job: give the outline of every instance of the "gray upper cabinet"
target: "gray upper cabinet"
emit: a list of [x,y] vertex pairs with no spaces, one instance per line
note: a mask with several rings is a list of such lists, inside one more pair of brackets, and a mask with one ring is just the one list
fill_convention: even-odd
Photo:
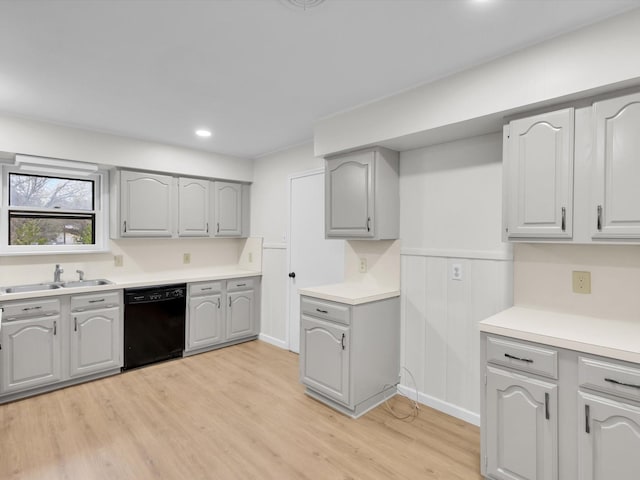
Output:
[[201,179],[181,177],[178,180],[179,221],[178,234],[181,237],[205,237],[209,236],[210,225],[209,212],[210,198],[210,181]]
[[508,239],[538,238],[571,239],[573,226],[573,177],[574,155],[574,108],[552,112],[512,121],[509,125],[505,148],[504,168],[506,181],[508,186],[505,190],[506,222],[506,231]]
[[627,238],[640,239],[640,156],[640,94],[635,94],[594,103],[594,112],[596,128],[595,160],[592,190],[591,221],[592,235],[593,239],[622,239]]
[[123,237],[171,237],[174,231],[173,222],[173,208],[175,193],[175,179],[167,175],[121,170],[119,174],[119,212],[120,216],[116,232]]
[[399,186],[398,181],[399,157],[397,152],[379,147],[375,148],[327,158],[325,168],[325,233],[328,238],[364,239],[397,239],[399,232]]
[[557,443],[558,439],[557,384],[493,367],[487,367],[486,404],[486,437],[487,473],[491,478],[503,480],[529,479],[546,480],[558,479],[558,466]]
[[213,184],[213,206],[214,216],[212,228],[212,236],[217,237],[243,237],[248,235],[248,206],[249,208],[248,190],[249,186],[238,183],[215,181]]

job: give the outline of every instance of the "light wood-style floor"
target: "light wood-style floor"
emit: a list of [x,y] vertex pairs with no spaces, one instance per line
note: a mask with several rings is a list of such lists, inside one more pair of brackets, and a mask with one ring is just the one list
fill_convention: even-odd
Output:
[[[128,372],[123,374],[0,406],[0,479],[63,479],[80,480],[103,479],[222,479],[479,479],[479,428],[422,406],[418,418],[412,421],[397,420],[382,406],[354,421],[307,397],[298,381],[298,359],[296,355],[258,341],[244,344]],[[405,399],[397,397],[392,400],[394,407],[406,413],[409,408]]]

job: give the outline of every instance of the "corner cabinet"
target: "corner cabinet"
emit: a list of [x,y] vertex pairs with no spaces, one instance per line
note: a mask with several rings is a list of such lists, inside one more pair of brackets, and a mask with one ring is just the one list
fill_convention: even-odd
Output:
[[481,471],[486,478],[498,480],[532,479],[541,480],[636,480],[640,467],[640,365],[622,361],[491,334],[481,333],[481,360],[484,379],[481,413]]
[[119,205],[119,221],[117,227],[120,237],[171,237],[173,233],[173,207],[176,187],[174,178],[170,176],[150,173],[121,170],[119,174]]
[[397,152],[378,147],[376,148],[326,158],[325,173],[325,232],[327,238],[364,239],[397,239],[399,234],[399,185],[398,181],[399,165],[399,156]]
[[509,125],[505,141],[504,173],[507,184],[505,203],[507,210],[506,221],[506,231],[508,239],[519,238],[542,238],[571,239],[573,222],[573,176],[574,154],[574,109],[570,108],[513,121]]
[[257,338],[260,326],[259,317],[260,277],[249,277],[223,281],[201,282],[193,283],[188,285],[188,313],[186,321],[185,356]]
[[350,305],[301,295],[300,381],[305,385],[308,395],[351,417],[359,417],[396,393],[395,387],[399,381],[400,340],[399,307],[398,297],[355,305]]
[[591,223],[593,239],[623,239],[627,238],[640,239],[640,156],[640,93],[594,103],[594,112],[596,129],[595,160],[592,188]]

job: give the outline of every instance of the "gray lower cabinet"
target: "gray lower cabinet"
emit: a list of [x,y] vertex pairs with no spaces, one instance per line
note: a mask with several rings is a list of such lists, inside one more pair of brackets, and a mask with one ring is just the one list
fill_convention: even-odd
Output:
[[120,306],[120,294],[116,292],[71,296],[71,320],[69,353],[70,367],[69,373],[70,377],[77,377],[107,370],[120,368],[122,364],[122,310]]
[[486,376],[486,396],[487,400],[486,419],[487,423],[486,436],[487,474],[496,479],[512,480],[521,479],[558,479],[557,441],[558,437],[557,392],[557,384],[509,371],[488,366]]
[[197,353],[217,347],[255,338],[259,332],[258,300],[259,296],[259,277],[252,277],[224,281],[202,282],[188,284],[188,308],[186,324],[185,354]]
[[530,480],[560,479],[565,480],[637,480],[640,469],[640,365],[622,361],[491,334],[482,333],[481,360],[485,381],[481,398],[481,424],[482,474],[489,479]]
[[4,303],[0,305],[3,310],[2,325],[0,336],[0,403],[79,382],[84,378],[94,378],[119,372],[122,364],[122,293],[110,291],[105,293],[29,299]]
[[399,381],[400,338],[399,301],[398,297],[356,305],[338,303],[306,296],[301,296],[300,380],[306,387],[306,393],[348,416],[358,417],[396,393],[396,386]]
[[35,317],[21,320],[9,321],[3,324],[1,339],[2,343],[2,348],[0,357],[2,365],[2,378],[1,393],[9,393],[32,388],[57,382],[62,380],[61,353],[60,314],[43,317]]

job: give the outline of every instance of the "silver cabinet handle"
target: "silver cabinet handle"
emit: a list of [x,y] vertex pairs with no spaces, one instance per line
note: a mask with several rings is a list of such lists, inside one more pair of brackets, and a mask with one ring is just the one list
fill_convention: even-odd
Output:
[[217,229],[216,233],[219,233],[220,231],[220,224],[218,221],[217,225]]
[[316,311],[320,313],[327,314],[328,314],[328,311],[327,310],[323,310],[318,308],[316,308]]
[[212,290],[212,287],[205,287],[201,288],[201,291],[207,291]]
[[27,311],[38,310],[42,309],[42,306],[36,306],[32,307],[26,307],[21,310],[23,311]]
[[104,298],[100,298],[102,299],[90,300],[89,299],[88,303],[97,303],[104,302],[105,300]]
[[561,229],[564,233],[566,230],[566,209],[567,208],[563,207],[561,209]]
[[621,382],[617,380],[609,378],[607,378],[603,379],[607,382],[622,386],[640,389],[640,385]]
[[217,301],[217,308],[220,309],[221,307],[221,305],[220,296]]
[[206,233],[209,233],[209,224],[207,221],[206,226]]
[[246,286],[246,283],[241,283],[243,284],[236,284],[236,287],[242,287]]
[[343,332],[341,339],[341,346],[342,350],[345,350],[345,345],[344,341],[345,339],[345,335]]
[[366,224],[367,228],[367,232],[370,232],[370,219],[371,221],[370,217],[367,217],[367,220]]
[[548,420],[550,419],[549,404],[549,393],[545,392],[545,419]]
[[53,332],[54,337],[57,333],[57,321],[54,321],[53,324],[54,329]]
[[78,327],[77,329],[78,326],[77,321],[77,317],[74,317],[74,331],[77,331]]
[[522,358],[505,353],[504,356],[510,359],[511,359],[528,363],[534,363],[534,360],[526,358]]
[[602,205],[598,205],[597,208],[597,229],[598,231],[602,231]]
[[126,220],[123,222],[124,226],[124,233],[128,232],[127,231],[127,222]]
[[232,305],[232,300],[230,296],[229,298],[229,307],[233,306]]
[[590,434],[590,409],[589,405],[585,405],[585,433]]

